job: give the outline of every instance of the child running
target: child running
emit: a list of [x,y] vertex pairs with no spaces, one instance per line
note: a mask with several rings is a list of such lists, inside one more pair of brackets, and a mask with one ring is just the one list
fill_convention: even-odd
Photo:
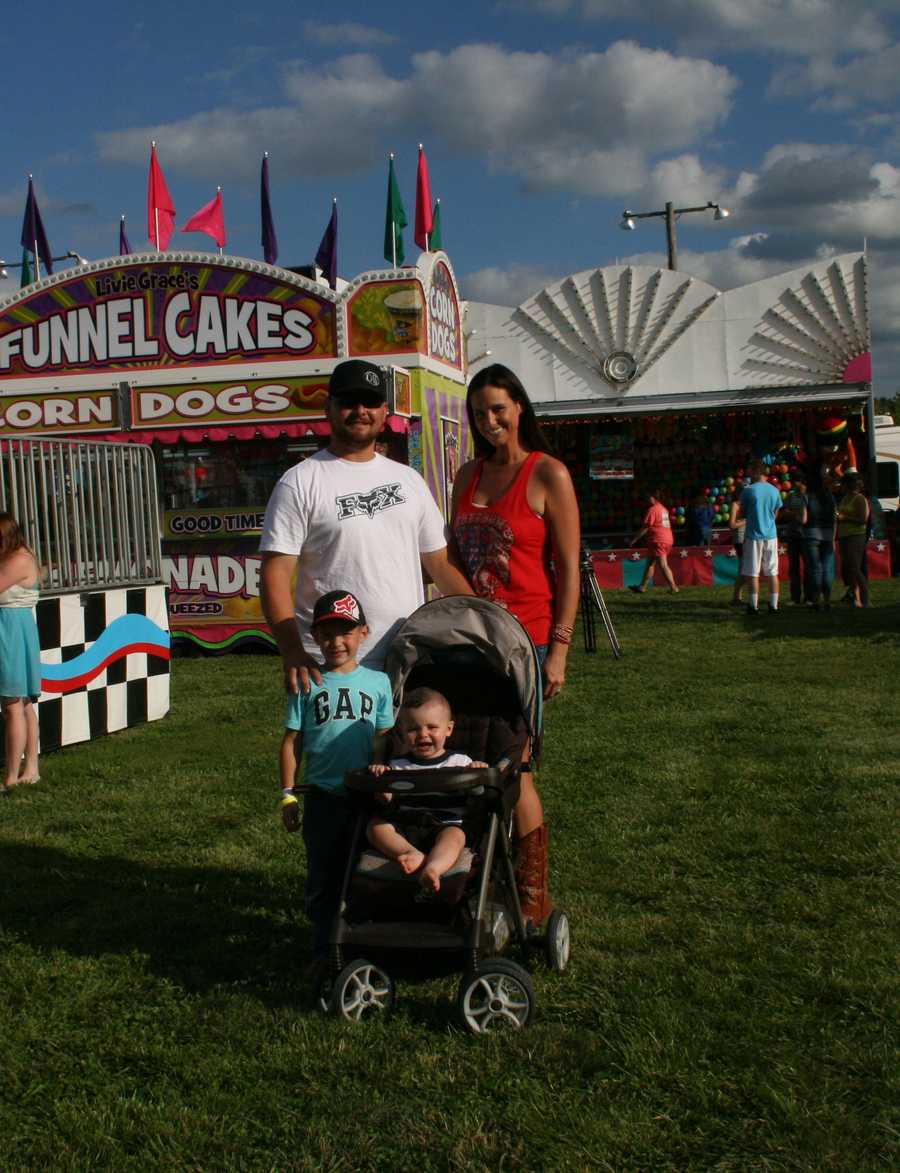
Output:
[[392,689],[387,675],[357,665],[358,648],[369,633],[361,603],[350,592],[338,590],[322,595],[315,604],[311,632],[325,660],[321,684],[312,683],[309,692],[290,695],[280,756],[282,795],[282,819],[287,830],[296,831],[300,826],[300,809],[293,790],[301,753],[305,754],[305,781],[311,788],[304,800],[302,826],[307,858],[306,911],[313,925],[315,960],[326,957],[330,927],[337,910],[343,874],[350,845],[354,812],[342,782],[347,771],[365,768],[371,762],[376,735],[386,733],[393,725]]
[[[380,776],[387,770],[415,770],[445,768],[486,767],[486,763],[472,760],[468,755],[446,751],[445,746],[454,726],[450,704],[440,692],[426,688],[418,688],[408,694],[398,716],[397,728],[403,739],[404,756],[391,759],[387,765],[375,763],[369,767],[372,773]],[[465,845],[461,810],[443,809],[434,813],[443,823],[427,856],[401,835],[390,820],[380,815],[373,816],[366,829],[369,842],[384,855],[397,862],[406,875],[419,872],[420,883],[426,891],[439,892],[442,876],[456,863]],[[384,793],[382,800],[389,802],[392,796]]]

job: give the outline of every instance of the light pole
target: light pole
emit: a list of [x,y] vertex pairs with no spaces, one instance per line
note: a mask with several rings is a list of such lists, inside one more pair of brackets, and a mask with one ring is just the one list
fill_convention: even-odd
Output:
[[[50,258],[53,263],[70,259],[75,261],[76,265],[80,266],[88,264],[86,259],[76,252],[70,250],[65,255]],[[8,275],[7,269],[20,269],[24,267],[23,262],[19,262],[11,263],[0,259],[0,279],[5,279]]]
[[635,220],[650,218],[665,218],[668,252],[668,268],[674,271],[677,267],[676,217],[689,213],[698,213],[712,210],[717,221],[727,218],[731,213],[728,209],[710,201],[705,205],[693,207],[676,208],[670,200],[663,210],[637,213],[625,209],[619,227],[624,230],[635,230]]

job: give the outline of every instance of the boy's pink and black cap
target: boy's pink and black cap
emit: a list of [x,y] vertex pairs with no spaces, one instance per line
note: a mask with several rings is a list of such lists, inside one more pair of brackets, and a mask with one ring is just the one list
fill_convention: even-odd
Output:
[[327,593],[319,598],[314,607],[312,622],[313,627],[320,623],[330,620],[342,620],[355,626],[367,624],[363,609],[357,598],[350,592],[343,590],[336,590]]

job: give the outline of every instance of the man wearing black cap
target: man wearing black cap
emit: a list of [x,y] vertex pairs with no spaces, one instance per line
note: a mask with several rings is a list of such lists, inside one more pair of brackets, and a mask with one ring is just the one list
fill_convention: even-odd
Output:
[[[321,676],[310,631],[314,601],[339,583],[363,600],[371,632],[362,664],[380,670],[390,641],[401,622],[424,601],[423,567],[443,594],[472,594],[465,576],[448,560],[444,520],[420,474],[375,452],[375,442],[387,419],[386,372],[380,367],[359,359],[339,363],[331,375],[326,410],[331,429],[330,446],[286,472],[274,490],[267,507],[260,548],[263,555],[261,581],[262,605],[281,652],[288,691],[308,690],[310,673],[317,682]],[[297,569],[296,594],[290,584]]]

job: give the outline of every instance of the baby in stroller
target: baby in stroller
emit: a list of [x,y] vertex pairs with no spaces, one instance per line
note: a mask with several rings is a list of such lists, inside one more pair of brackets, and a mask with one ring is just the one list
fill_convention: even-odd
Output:
[[[444,748],[455,727],[450,706],[445,696],[433,689],[418,687],[407,694],[399,713],[396,728],[402,740],[404,756],[392,758],[387,765],[379,763],[370,765],[369,772],[379,777],[388,771],[446,768],[487,768],[487,762],[475,761],[465,753],[450,753]],[[395,860],[405,874],[417,874],[424,889],[439,892],[441,877],[456,864],[466,843],[463,821],[464,808],[460,803],[431,809],[437,834],[427,855],[399,832],[394,822],[384,814],[374,814],[367,825],[367,840],[385,857]],[[394,797],[388,790],[377,796],[382,804],[389,804]]]

